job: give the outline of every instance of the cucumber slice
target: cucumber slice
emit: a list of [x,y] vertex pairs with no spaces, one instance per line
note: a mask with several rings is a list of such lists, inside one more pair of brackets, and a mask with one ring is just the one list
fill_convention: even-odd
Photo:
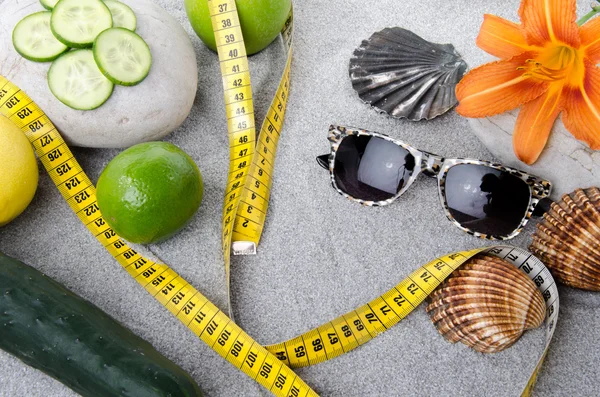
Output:
[[26,17],[15,26],[12,37],[14,48],[20,55],[29,60],[37,62],[47,62],[55,59],[70,48],[56,39],[50,29],[51,11],[42,11],[30,15]]
[[46,9],[51,11],[59,0],[40,0],[41,5]]
[[82,48],[91,47],[98,34],[107,29],[112,27],[112,16],[107,6],[100,0],[60,0],[53,9],[51,20],[51,29],[56,38],[68,46],[75,48]]
[[101,33],[95,41],[93,51],[95,60],[101,72],[110,80],[116,84],[128,86],[136,85],[145,79],[150,70],[152,62],[152,58],[150,50],[147,44],[140,36],[135,33],[123,28],[111,28]]
[[98,68],[94,60],[93,53],[91,49],[82,49],[69,52],[58,58],[51,66],[48,72],[48,84],[51,91],[57,99],[66,105],[74,109],[81,110],[92,110],[102,105],[111,96],[114,86],[112,82],[105,78]]
[[121,27],[132,31],[136,31],[137,21],[136,16],[132,9],[128,6],[121,2],[116,0],[104,0],[112,15],[113,23],[113,27]]

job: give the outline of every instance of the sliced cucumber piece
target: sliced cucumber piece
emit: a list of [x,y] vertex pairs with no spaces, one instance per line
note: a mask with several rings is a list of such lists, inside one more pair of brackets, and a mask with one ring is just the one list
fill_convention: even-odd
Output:
[[41,5],[48,10],[52,10],[56,4],[59,0],[40,0]]
[[50,28],[51,11],[42,11],[30,15],[26,17],[15,26],[12,37],[14,48],[20,55],[29,60],[37,62],[46,62],[54,60],[69,48],[55,38]]
[[140,36],[133,32],[123,28],[111,28],[101,33],[95,41],[93,51],[95,60],[101,72],[111,81],[116,84],[128,86],[136,85],[145,79],[150,70],[152,62],[152,58],[150,50],[147,44]]
[[98,34],[107,29],[112,27],[112,16],[107,6],[100,0],[60,0],[53,9],[51,20],[51,29],[56,38],[65,44],[70,47],[79,48],[91,47]]
[[48,72],[48,84],[51,91],[62,103],[74,109],[83,110],[92,110],[102,105],[112,95],[114,84],[102,74],[95,63],[92,50],[88,49],[82,49],[69,52],[63,55],[53,62]]
[[136,16],[132,9],[128,6],[121,2],[116,0],[104,0],[112,15],[113,21],[113,27],[121,27],[132,31],[136,31],[137,21]]

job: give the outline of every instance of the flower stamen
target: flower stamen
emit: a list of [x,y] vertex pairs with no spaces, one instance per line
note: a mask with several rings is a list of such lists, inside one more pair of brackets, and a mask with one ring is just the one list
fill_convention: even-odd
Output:
[[553,69],[545,66],[542,63],[532,59],[528,59],[525,66],[518,67],[517,70],[521,70],[525,71],[523,76],[535,78],[539,80],[546,81],[556,81],[561,80],[567,77],[568,68]]

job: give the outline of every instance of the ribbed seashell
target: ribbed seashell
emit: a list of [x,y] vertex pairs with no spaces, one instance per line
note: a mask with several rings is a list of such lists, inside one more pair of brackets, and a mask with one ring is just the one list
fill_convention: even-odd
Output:
[[522,272],[511,264],[499,258],[486,255],[479,255],[469,260],[455,271],[428,297],[428,305],[426,309],[432,321],[442,336],[452,343],[461,342],[480,352],[487,353],[499,352],[509,347],[517,341],[525,330],[539,327],[543,323],[545,316],[545,305],[543,297],[532,281]]
[[538,225],[529,250],[540,258],[549,269],[556,280],[573,287],[593,291],[600,291],[600,189],[596,187],[583,190],[578,189],[571,193],[563,196],[560,201],[553,203]]
[[380,111],[397,118],[406,118],[415,121],[437,117],[452,108],[457,102],[455,87],[467,70],[467,65],[451,44],[437,44],[429,42],[409,31],[398,27],[384,29],[374,34],[356,49],[350,62],[349,72],[352,85],[361,99]]

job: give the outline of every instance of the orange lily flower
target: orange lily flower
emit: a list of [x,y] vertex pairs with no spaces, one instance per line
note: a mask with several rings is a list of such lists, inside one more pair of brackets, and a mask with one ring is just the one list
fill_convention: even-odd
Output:
[[576,21],[576,0],[522,0],[519,11],[520,25],[493,15],[485,15],[477,43],[480,48],[502,60],[487,64],[474,69],[466,75],[456,88],[456,93],[460,103],[456,112],[467,117],[484,117],[499,114],[521,106],[513,136],[514,152],[521,161],[531,165],[537,160],[547,142],[552,127],[558,115],[562,112],[562,122],[575,138],[585,142],[594,150],[600,149],[600,71],[596,66],[600,61],[600,18],[593,19],[579,27]]

